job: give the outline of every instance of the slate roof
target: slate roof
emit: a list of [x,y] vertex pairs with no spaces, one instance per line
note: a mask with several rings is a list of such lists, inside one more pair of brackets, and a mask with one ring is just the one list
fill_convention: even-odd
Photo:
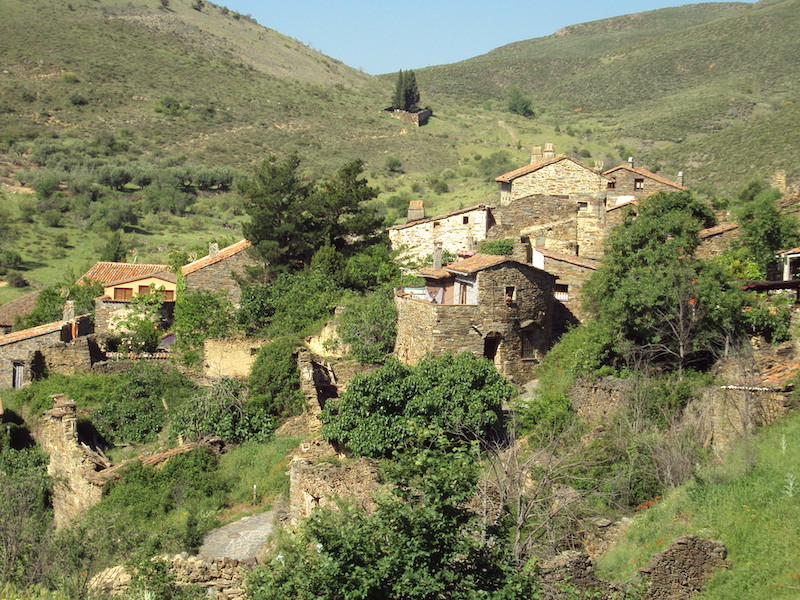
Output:
[[107,286],[109,282],[115,281],[132,280],[170,269],[170,265],[162,264],[130,263],[102,261],[96,263],[78,280],[79,282],[85,279],[102,283]]
[[533,164],[529,164],[499,176],[495,180],[496,182],[507,183],[527,174],[532,173],[544,167],[554,164],[563,160],[568,160],[583,168],[598,174],[595,170],[564,154],[560,154],[548,160]]
[[395,225],[389,228],[391,230],[397,230],[420,224],[444,219],[461,214],[478,210],[488,210],[489,206],[484,204],[481,204],[465,208],[449,213],[412,221],[402,224]]
[[37,299],[42,290],[37,290],[6,303],[0,306],[0,326],[12,326],[16,316],[24,316],[32,312],[35,307]]
[[610,212],[626,206],[637,205],[639,200],[635,199],[631,199],[616,204],[613,206],[606,208],[606,212]]
[[419,271],[419,274],[424,277],[438,279],[450,277],[454,274],[465,275],[471,275],[480,271],[508,262],[520,264],[537,271],[542,271],[534,267],[517,261],[506,255],[492,255],[476,253],[471,257],[445,265],[440,269],[434,269],[430,267],[424,268]]
[[50,323],[26,329],[0,336],[0,346],[51,333],[58,331],[69,323],[66,321],[58,321]]
[[597,260],[549,250],[542,248],[534,247],[533,249],[547,258],[568,263],[590,269],[595,270],[601,266],[601,261]]
[[738,224],[734,222],[735,223],[728,223],[722,224],[712,227],[701,230],[698,235],[700,239],[704,239],[718,235],[730,231],[740,228]]
[[247,240],[244,239],[231,245],[219,250],[218,254],[213,257],[207,255],[188,264],[181,268],[182,275],[188,275],[208,266],[215,264],[233,256],[249,248],[252,244]]
[[678,190],[686,190],[687,188],[678,184],[675,182],[640,167],[632,167],[626,163],[612,168],[604,172],[603,175],[607,177],[611,177],[613,172],[623,169],[639,175],[656,181],[665,185],[668,185]]

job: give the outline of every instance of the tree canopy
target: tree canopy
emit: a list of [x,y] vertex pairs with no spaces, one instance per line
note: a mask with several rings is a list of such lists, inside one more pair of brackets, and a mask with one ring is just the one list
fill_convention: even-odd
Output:
[[314,253],[327,243],[341,249],[354,240],[374,235],[381,223],[376,209],[367,203],[378,195],[360,175],[365,164],[359,159],[344,165],[331,176],[320,182],[303,176],[300,171],[300,158],[294,154],[281,162],[273,155],[255,167],[252,175],[239,182],[238,189],[244,197],[246,211],[250,219],[243,224],[243,233],[271,272],[292,271],[309,264]]
[[392,108],[398,110],[412,111],[417,110],[420,97],[415,74],[413,70],[405,71],[399,70],[392,102]]
[[724,339],[740,315],[741,293],[726,280],[721,270],[714,264],[694,258],[694,252],[699,243],[698,232],[714,223],[711,209],[688,192],[662,193],[649,198],[640,205],[638,217],[630,217],[612,232],[607,243],[604,264],[591,278],[584,289],[588,307],[601,321],[610,327],[616,337],[682,369]]

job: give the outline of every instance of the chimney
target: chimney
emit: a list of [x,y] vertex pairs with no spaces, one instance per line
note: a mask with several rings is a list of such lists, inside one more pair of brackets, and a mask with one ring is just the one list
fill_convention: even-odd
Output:
[[684,173],[683,171],[679,171],[677,175],[677,182],[679,186],[683,187],[684,185]]
[[543,153],[543,160],[549,160],[555,157],[554,143],[545,143]]
[[434,246],[433,261],[433,269],[442,269],[442,242],[435,242]]
[[219,254],[219,248],[218,243],[214,242],[210,242],[212,243],[209,243],[209,257],[212,258],[217,257]]
[[407,222],[411,222],[423,219],[425,218],[424,202],[421,200],[411,200],[409,203],[407,217]]
[[75,317],[75,309],[73,300],[67,300],[64,307],[63,311],[62,320],[65,321],[72,321]]
[[633,155],[628,158],[628,163],[629,167],[633,168],[635,167],[635,163]]
[[475,250],[475,244],[474,239],[472,235],[468,235],[467,238],[466,244],[466,248],[468,252],[474,252]]
[[512,259],[525,264],[530,264],[532,257],[532,250],[529,237],[525,236],[521,236],[514,241],[512,252]]
[[532,151],[531,164],[540,164],[543,160],[543,152],[541,146],[535,146]]

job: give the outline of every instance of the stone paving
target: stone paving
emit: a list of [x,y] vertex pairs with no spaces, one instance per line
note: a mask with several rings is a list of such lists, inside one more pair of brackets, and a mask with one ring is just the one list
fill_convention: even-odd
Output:
[[203,558],[223,558],[246,559],[255,558],[256,554],[265,544],[273,529],[274,517],[274,510],[247,517],[217,529],[213,530],[206,535],[198,554]]

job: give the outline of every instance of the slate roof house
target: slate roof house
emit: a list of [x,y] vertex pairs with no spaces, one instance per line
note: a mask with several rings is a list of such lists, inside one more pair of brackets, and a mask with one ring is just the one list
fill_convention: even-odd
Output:
[[432,267],[419,270],[426,283],[424,292],[415,294],[399,289],[395,298],[398,311],[398,329],[394,354],[403,362],[414,364],[429,352],[437,355],[447,352],[458,353],[468,351],[493,361],[499,372],[519,382],[529,379],[536,364],[550,346],[555,276],[506,256],[476,254],[470,257],[442,266],[436,258]]
[[227,296],[234,305],[238,305],[241,293],[236,277],[244,274],[246,266],[254,266],[258,263],[247,251],[252,244],[244,239],[220,250],[216,243],[209,244],[209,254],[203,257],[183,266],[181,270],[186,282],[186,289],[196,291],[225,292]]
[[609,179],[606,188],[609,207],[631,200],[642,200],[654,194],[662,191],[666,192],[683,191],[687,189],[683,184],[683,172],[679,172],[677,183],[662,176],[635,165],[634,157],[630,157],[627,164],[619,165],[604,172],[603,176]]

